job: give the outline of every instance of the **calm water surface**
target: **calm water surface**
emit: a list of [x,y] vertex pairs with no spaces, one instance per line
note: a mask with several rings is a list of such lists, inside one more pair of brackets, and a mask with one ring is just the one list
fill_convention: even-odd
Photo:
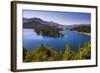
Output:
[[47,46],[51,46],[55,48],[57,50],[63,53],[67,45],[67,43],[71,43],[72,45],[72,49],[73,51],[77,51],[78,46],[80,43],[81,47],[82,47],[84,43],[90,41],[91,37],[90,39],[90,36],[82,34],[79,33],[75,31],[71,31],[67,30],[66,31],[62,31],[60,32],[64,34],[64,37],[60,38],[49,37],[45,37],[41,35],[39,35],[36,33],[35,33],[34,29],[23,29],[23,47],[31,51],[32,50],[36,48],[37,46],[41,45],[41,43]]

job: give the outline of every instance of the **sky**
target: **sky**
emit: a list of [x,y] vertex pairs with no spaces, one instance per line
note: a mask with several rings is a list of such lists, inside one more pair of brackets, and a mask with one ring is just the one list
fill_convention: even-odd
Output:
[[65,12],[51,11],[44,11],[30,10],[23,10],[23,17],[26,18],[40,18],[45,21],[50,21],[58,23],[63,25],[67,25],[80,24],[91,24],[91,13],[84,13],[80,12],[82,13],[78,12]]

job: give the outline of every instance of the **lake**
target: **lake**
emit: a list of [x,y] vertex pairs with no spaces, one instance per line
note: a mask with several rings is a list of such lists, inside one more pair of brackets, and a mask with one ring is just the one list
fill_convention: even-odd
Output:
[[91,39],[92,38],[88,35],[81,34],[75,31],[65,30],[60,32],[64,34],[64,37],[60,38],[50,37],[46,37],[45,35],[45,37],[41,35],[39,35],[33,30],[35,29],[23,29],[23,47],[29,50],[30,51],[34,49],[38,46],[42,44],[41,43],[46,46],[50,46],[53,47],[60,52],[63,53],[67,45],[67,43],[71,43],[72,47],[72,49],[74,52],[77,51],[79,43],[81,47],[82,47],[84,43],[90,41]]

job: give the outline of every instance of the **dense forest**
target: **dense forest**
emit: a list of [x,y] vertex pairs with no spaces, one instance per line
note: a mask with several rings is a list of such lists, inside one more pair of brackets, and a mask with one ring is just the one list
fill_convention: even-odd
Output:
[[89,42],[85,43],[84,44],[84,45],[81,49],[79,44],[78,48],[79,49],[75,52],[72,51],[72,45],[70,43],[66,45],[66,47],[64,53],[62,54],[54,48],[53,47],[49,47],[42,44],[35,49],[31,51],[28,51],[25,47],[23,50],[23,62],[34,62],[49,61],[54,61],[69,60],[77,60],[90,59],[91,57],[91,43]]
[[91,33],[91,29],[90,24],[86,24],[88,25],[80,25],[76,27],[71,28],[67,28],[65,29],[74,30],[80,32]]

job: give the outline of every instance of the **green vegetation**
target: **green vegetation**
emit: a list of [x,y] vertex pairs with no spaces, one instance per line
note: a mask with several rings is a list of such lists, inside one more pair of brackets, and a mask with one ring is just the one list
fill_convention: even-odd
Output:
[[34,28],[36,33],[40,35],[40,34],[44,36],[59,37],[63,37],[65,35],[61,33],[60,34],[60,29],[59,29],[56,27],[45,26],[47,25],[43,26],[45,25],[40,26],[42,25],[38,26],[37,26]]
[[84,59],[90,59],[91,57],[91,44],[90,46],[91,43],[89,41],[88,43],[84,43],[84,44],[83,48],[79,48],[79,49],[75,55],[74,54],[74,59],[76,60],[79,59],[77,60],[81,59],[79,60]]
[[63,60],[71,60],[73,55],[72,48],[71,44],[68,44],[63,55]]
[[90,25],[78,25],[80,26],[69,28],[65,28],[65,30],[77,31],[78,32],[81,34],[90,35],[91,33],[91,29]]
[[80,25],[80,26],[72,28],[71,30],[75,30],[79,32],[91,33],[89,32],[91,32],[91,28],[90,25]]
[[[61,33],[60,34],[60,30],[62,30],[62,28],[58,26],[60,25],[56,23],[54,23],[46,22],[39,19],[38,21],[36,17],[35,21],[34,19],[33,22],[28,22],[23,24],[23,28],[29,28],[34,29],[37,34],[40,35],[45,36],[58,37],[63,37],[65,35]],[[41,22],[40,23],[40,21],[41,21]],[[52,25],[51,26],[51,24],[52,24]],[[53,24],[54,24],[54,25],[53,26]]]
[[33,62],[46,61],[54,61],[61,60],[62,56],[58,51],[54,50],[55,49],[51,47],[47,47],[41,44],[41,45],[31,52],[27,53],[27,55],[25,55],[24,62]]
[[23,61],[26,62],[39,62],[43,61],[41,62],[46,61],[53,61],[68,60],[77,60],[90,59],[91,57],[91,43],[90,42],[84,43],[84,45],[81,49],[79,44],[77,52],[73,52],[72,49],[72,48],[71,44],[67,44],[67,46],[65,50],[64,54],[59,53],[59,52],[52,47],[45,46],[42,44],[32,51],[31,52],[27,50],[24,48],[23,53]]

